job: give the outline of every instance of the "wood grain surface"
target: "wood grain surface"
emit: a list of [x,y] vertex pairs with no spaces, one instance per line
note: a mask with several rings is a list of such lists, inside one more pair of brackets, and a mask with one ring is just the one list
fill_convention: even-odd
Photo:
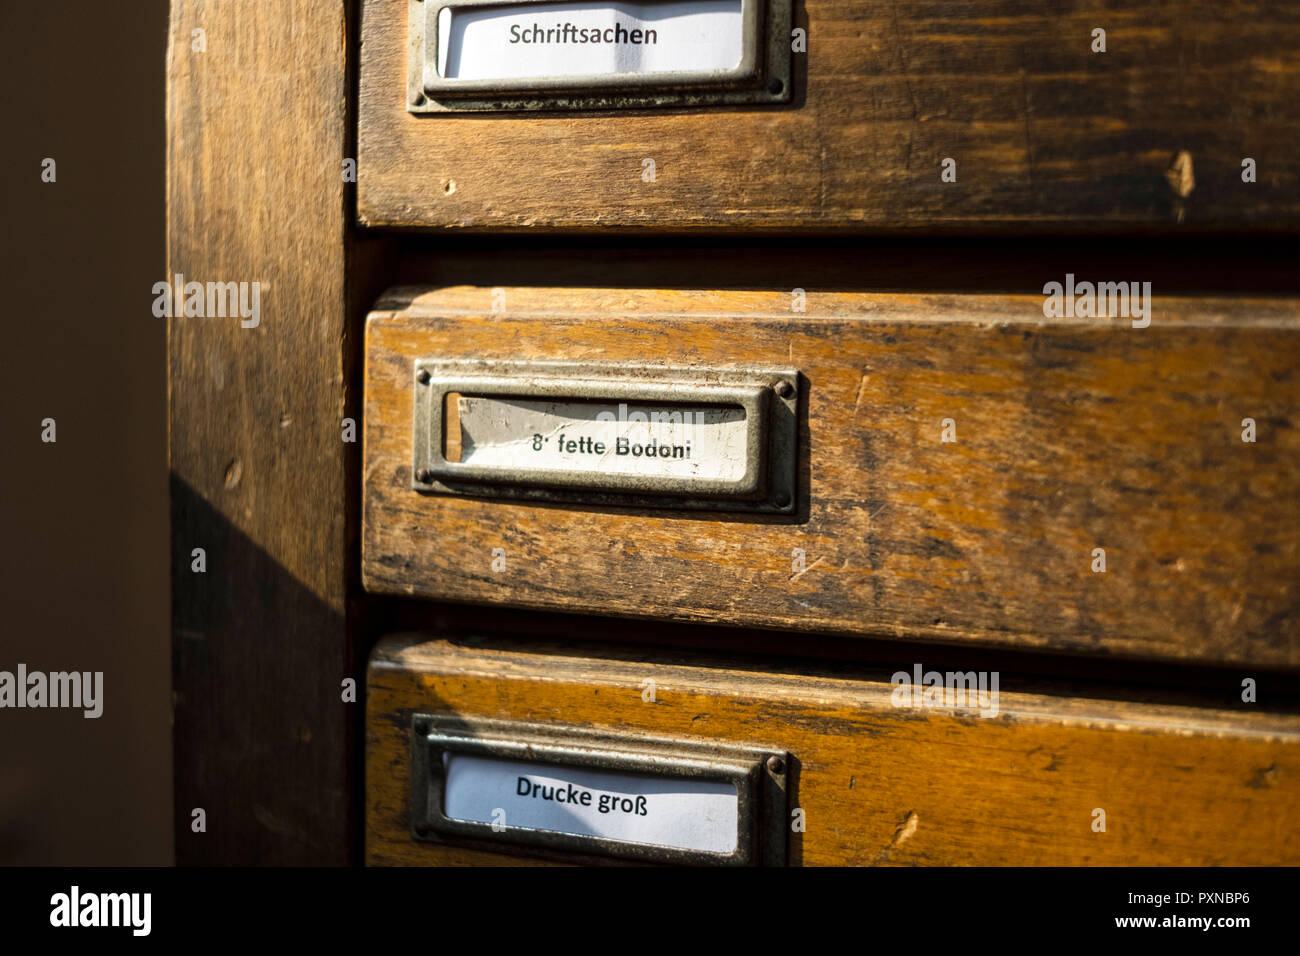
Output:
[[[988,718],[953,709],[894,707],[888,676],[860,680],[787,670],[594,647],[580,653],[562,645],[408,635],[382,640],[372,656],[368,677],[366,759],[366,861],[372,865],[451,865],[529,862],[523,858],[418,842],[410,838],[411,715],[416,711],[601,728],[623,733],[757,744],[787,749],[794,759],[793,803],[804,812],[805,832],[791,832],[790,863],[797,865],[1283,865],[1300,863],[1300,718],[1024,693],[1000,693],[999,714]],[[655,680],[655,701],[643,700],[643,680]],[[1098,809],[1105,812],[1105,832],[1093,830]]]
[[[807,54],[794,54],[795,100],[783,107],[415,116],[406,111],[407,0],[363,0],[357,214],[365,225],[457,230],[704,230],[740,226],[757,231],[806,230],[1287,229],[1300,225],[1300,9],[1285,0],[1138,2],[1119,0],[1026,4],[1013,0],[899,0],[806,0],[795,5],[795,23],[807,30]],[[944,158],[956,161],[956,182],[940,181]],[[1093,30],[1106,30],[1106,53],[1093,52]],[[1245,158],[1255,159],[1257,182],[1242,180]],[[655,182],[641,181],[645,158],[655,160]]]
[[[1300,450],[1300,342],[1295,299],[1156,299],[1150,328],[1112,319],[1044,320],[1041,296],[810,293],[805,314],[791,315],[789,293],[505,288],[505,312],[491,313],[491,288],[393,289],[371,314],[367,332],[362,565],[366,588],[384,593],[601,614],[1280,669],[1300,666],[1300,474],[1293,465]],[[568,360],[703,366],[747,364],[797,367],[806,379],[798,513],[793,517],[562,506],[416,493],[410,489],[412,362],[421,357]],[[1257,442],[1242,442],[1242,419],[1257,421]],[[493,548],[505,548],[506,571],[491,570]],[[1105,549],[1106,571],[1093,572],[1095,548]],[[953,420],[957,441],[942,442],[944,419]]]
[[[354,780],[358,754],[355,711],[342,702],[342,680],[358,678],[346,618],[349,581],[356,581],[355,553],[346,549],[358,519],[347,492],[348,459],[358,447],[341,441],[348,397],[345,384],[356,368],[357,339],[349,334],[348,225],[341,163],[347,152],[347,4],[333,0],[259,4],[176,0],[172,3],[168,73],[168,277],[181,273],[186,281],[260,283],[260,321],[246,329],[239,318],[180,317],[169,321],[170,464],[172,481],[172,591],[176,854],[180,864],[340,864],[356,858]],[[206,571],[193,571],[195,548],[205,549]],[[196,831],[194,809],[206,812],[206,830]],[[200,29],[206,49],[193,50]],[[353,305],[351,329],[361,318]]]

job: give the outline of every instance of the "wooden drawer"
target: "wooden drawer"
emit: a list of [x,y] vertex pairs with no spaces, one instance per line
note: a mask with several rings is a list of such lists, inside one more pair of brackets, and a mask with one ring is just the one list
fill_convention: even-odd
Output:
[[[363,0],[358,151],[358,217],[365,225],[460,230],[694,230],[733,227],[765,231],[924,228],[931,230],[1101,228],[1294,229],[1300,221],[1300,21],[1287,0],[1223,3],[1193,0],[1159,4],[1102,0],[1065,9],[998,0],[944,3],[811,0],[795,5],[795,24],[807,32],[807,53],[793,53],[793,101],[784,105],[572,112],[417,115],[407,111],[408,0]],[[1254,159],[1255,182],[1242,181],[1245,159]],[[1093,52],[1097,29],[1106,30],[1106,51]],[[645,179],[646,159],[655,161],[653,181]]]
[[[379,302],[367,325],[362,570],[367,589],[382,593],[603,614],[1282,669],[1300,664],[1296,569],[1300,564],[1300,418],[1300,341],[1295,300],[1162,298],[1149,328],[1114,319],[1044,319],[1042,296],[810,293],[804,313],[792,317],[790,293],[459,287],[395,290]],[[413,362],[430,357],[568,361],[725,367],[752,363],[797,368],[802,376],[797,504],[791,516],[548,504],[421,493],[412,489]],[[1256,422],[1256,441],[1242,441],[1246,418]]]
[[[888,668],[851,677],[790,668],[762,669],[725,661],[656,656],[654,651],[518,643],[500,639],[433,639],[412,635],[383,639],[372,656],[368,676],[366,747],[366,861],[373,865],[451,865],[525,860],[475,849],[415,842],[411,837],[411,717],[416,712],[602,728],[619,733],[769,746],[789,752],[793,762],[789,814],[802,809],[803,830],[790,833],[789,863],[797,865],[1254,865],[1300,863],[1300,722],[1298,718],[1003,690],[995,717],[952,708],[897,706]],[[653,700],[646,700],[647,679],[654,682]]]

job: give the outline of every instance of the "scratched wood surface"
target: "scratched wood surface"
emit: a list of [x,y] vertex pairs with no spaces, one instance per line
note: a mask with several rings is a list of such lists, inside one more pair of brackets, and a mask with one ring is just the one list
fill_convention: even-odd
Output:
[[[988,718],[944,708],[894,707],[887,673],[854,679],[735,663],[697,662],[596,647],[581,655],[561,646],[407,635],[383,639],[372,654],[368,677],[366,748],[366,861],[373,865],[447,865],[523,862],[493,853],[414,842],[410,836],[410,717],[415,711],[605,728],[625,733],[759,744],[789,750],[795,769],[794,805],[804,810],[805,832],[791,834],[791,863],[806,865],[1259,865],[1300,863],[1300,718],[1025,693],[999,693],[999,713]],[[655,680],[655,702],[643,701],[643,680]],[[1105,832],[1093,831],[1096,809],[1105,811]]]
[[[758,230],[927,229],[1295,229],[1300,222],[1300,8],[1286,0],[1089,1],[1027,4],[1014,0],[899,0],[810,0],[796,4],[795,23],[808,30],[807,53],[794,55],[796,101],[784,107],[534,114],[412,116],[405,109],[408,0],[366,0],[363,5],[357,211],[363,224],[461,230],[550,229],[707,229],[740,226]],[[943,159],[956,160],[956,183],[940,181]],[[1257,182],[1242,182],[1243,159],[1255,159]],[[1096,28],[1106,30],[1106,53],[1091,51]],[[654,183],[641,181],[646,157],[657,164]]]
[[[357,735],[340,691],[342,679],[358,677],[346,621],[346,597],[357,568],[346,544],[356,535],[357,515],[347,491],[348,458],[356,447],[341,440],[348,377],[355,374],[357,344],[348,332],[359,330],[358,283],[349,283],[342,160],[347,152],[347,4],[333,0],[258,4],[177,0],[172,3],[168,63],[168,275],[183,274],[188,281],[260,282],[260,320],[244,329],[239,318],[177,318],[169,324],[169,387],[176,855],[181,864],[341,864],[357,858],[353,781],[358,758]],[[194,548],[205,549],[206,571],[192,571]],[[194,808],[206,811],[206,831],[195,832]],[[200,29],[207,48],[193,50]]]
[[[492,289],[392,289],[369,317],[366,347],[362,567],[365,586],[375,592],[581,612],[1130,657],[1293,669],[1300,663],[1300,472],[1293,466],[1300,449],[1300,302],[1283,299],[1157,299],[1151,327],[1135,330],[1127,319],[1044,320],[1041,296],[810,293],[805,314],[791,317],[789,293],[506,288],[506,312],[491,314]],[[795,366],[806,377],[799,512],[793,517],[545,505],[411,491],[413,360],[428,356],[674,364]],[[1257,442],[1242,442],[1242,419],[1255,419]],[[491,570],[493,548],[505,548],[506,571]],[[942,442],[944,419],[953,419],[956,442]],[[1095,548],[1105,549],[1106,571],[1093,572]]]

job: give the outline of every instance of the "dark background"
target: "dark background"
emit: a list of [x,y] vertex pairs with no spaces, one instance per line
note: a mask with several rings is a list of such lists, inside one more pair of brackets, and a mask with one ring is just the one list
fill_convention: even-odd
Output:
[[[104,715],[93,721],[77,710],[0,710],[0,864],[169,864],[172,856],[165,320],[153,317],[151,287],[165,272],[164,208],[166,0],[37,2],[4,0],[0,4],[4,114],[0,127],[0,264],[4,325],[0,367],[0,669],[104,671]],[[57,419],[57,443],[42,444],[40,422]],[[56,160],[57,182],[41,182],[42,159]]]

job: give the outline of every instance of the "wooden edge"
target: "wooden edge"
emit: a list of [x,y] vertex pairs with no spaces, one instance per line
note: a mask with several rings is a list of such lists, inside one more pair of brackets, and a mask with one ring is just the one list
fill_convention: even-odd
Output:
[[[723,292],[664,289],[605,289],[546,287],[489,287],[459,285],[446,287],[400,286],[387,289],[375,304],[368,321],[377,322],[402,317],[489,316],[495,312],[515,316],[612,319],[653,315],[796,321],[802,324],[854,321],[930,324],[1018,324],[1111,327],[1131,324],[1129,319],[1067,316],[1049,317],[1044,314],[1044,295],[1008,294],[949,294],[805,292],[803,312],[792,311],[790,290],[728,290]],[[1160,307],[1151,325],[1259,327],[1292,327],[1300,325],[1300,299],[1275,297],[1161,297],[1153,292],[1152,303]],[[500,292],[505,307],[493,308],[493,296]]]
[[[369,669],[433,673],[498,680],[525,679],[558,670],[592,684],[638,691],[648,668],[653,667],[658,684],[688,686],[699,693],[722,696],[743,692],[762,699],[794,701],[812,699],[825,704],[892,710],[894,685],[875,679],[850,679],[824,676],[816,668],[769,670],[743,657],[720,668],[720,659],[707,665],[682,663],[682,656],[644,647],[634,661],[610,655],[609,645],[583,645],[580,652],[568,645],[495,639],[481,643],[417,634],[387,635],[373,649]],[[1223,709],[1149,704],[1142,702],[1001,691],[999,713],[1007,720],[1208,736],[1247,736],[1300,742],[1300,715],[1238,712]],[[959,716],[969,712],[957,707],[937,707],[933,709]]]

